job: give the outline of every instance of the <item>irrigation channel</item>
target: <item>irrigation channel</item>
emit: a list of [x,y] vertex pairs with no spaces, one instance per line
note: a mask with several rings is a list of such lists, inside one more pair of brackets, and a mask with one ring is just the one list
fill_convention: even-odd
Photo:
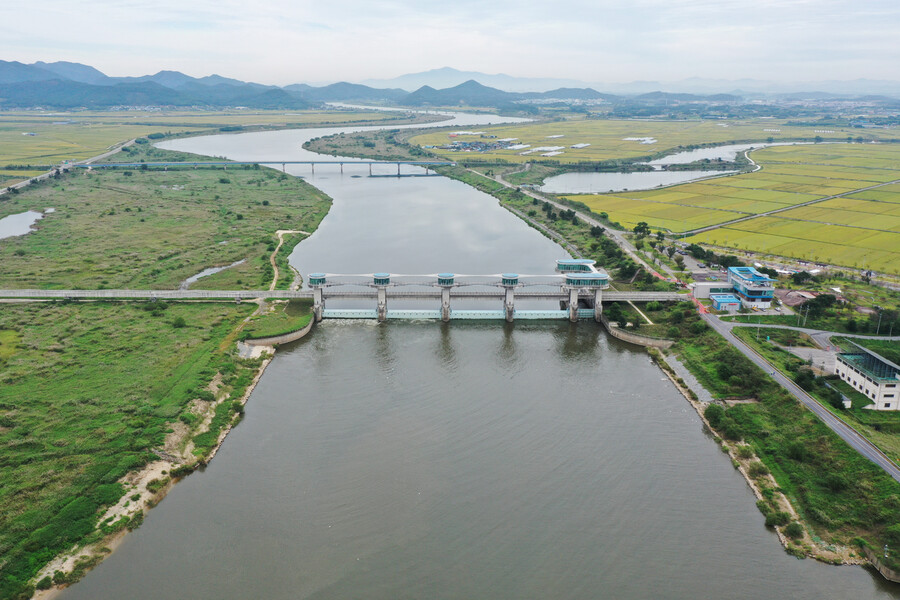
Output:
[[[898,588],[860,567],[833,567],[788,556],[764,522],[744,481],[704,431],[696,414],[643,351],[611,339],[594,322],[423,322],[325,321],[303,340],[281,348],[249,400],[245,417],[207,468],[181,482],[109,559],[62,595],[67,600],[191,598],[241,599],[400,598],[864,598],[894,598]],[[318,230],[297,247],[290,261],[302,272],[550,272],[564,251],[497,205],[496,199],[446,178],[368,178],[345,165],[344,170],[294,170],[334,198],[334,206]],[[309,138],[352,129],[268,132],[186,139],[162,144],[165,148],[249,160],[311,156],[300,147]],[[455,126],[485,125],[490,116],[459,116]]]

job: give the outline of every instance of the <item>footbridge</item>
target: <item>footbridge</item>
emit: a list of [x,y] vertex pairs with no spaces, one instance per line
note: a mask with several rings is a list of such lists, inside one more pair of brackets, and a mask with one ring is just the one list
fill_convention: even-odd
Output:
[[370,176],[374,175],[371,167],[378,165],[396,166],[397,170],[396,176],[401,176],[401,165],[425,168],[425,175],[430,174],[429,170],[437,166],[455,166],[457,162],[434,160],[368,160],[356,159],[334,160],[276,160],[250,161],[179,161],[157,162],[119,162],[97,163],[77,163],[68,166],[76,168],[92,169],[103,168],[162,168],[166,170],[170,167],[223,167],[226,171],[228,167],[255,165],[276,166],[280,165],[284,173],[287,165],[309,165],[313,174],[317,165],[338,165],[342,174],[344,165],[368,166]]
[[[610,291],[608,275],[594,268],[593,261],[578,259],[557,260],[557,272],[549,275],[521,275],[513,273],[490,275],[462,275],[447,273],[424,275],[401,275],[385,273],[361,274],[336,274],[312,273],[307,277],[308,290],[137,290],[127,289],[79,290],[44,290],[34,289],[0,290],[0,298],[28,300],[113,300],[132,299],[177,301],[206,300],[312,299],[315,319],[331,318],[412,319],[504,319],[511,322],[517,319],[567,319],[571,321],[586,318],[601,319],[603,301],[687,301],[689,295],[672,292]],[[551,301],[553,309],[533,310],[516,308],[517,301]],[[487,301],[496,305],[496,309],[457,309],[452,306],[466,305],[472,301]],[[415,300],[416,309],[388,309],[388,304]],[[356,305],[350,308],[326,307],[332,303]]]

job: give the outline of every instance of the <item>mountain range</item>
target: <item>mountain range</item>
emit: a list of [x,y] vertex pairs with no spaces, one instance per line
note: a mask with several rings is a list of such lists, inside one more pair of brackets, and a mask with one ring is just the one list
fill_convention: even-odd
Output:
[[[478,106],[530,112],[537,110],[531,104],[552,102],[556,100],[604,101],[616,104],[663,105],[695,102],[726,103],[758,98],[765,83],[751,80],[723,81],[697,79],[687,80],[689,93],[674,85],[664,93],[659,82],[632,82],[628,95],[599,92],[583,82],[561,79],[518,78],[505,75],[489,75],[446,68],[406,75],[390,80],[369,80],[370,85],[342,82],[317,87],[302,83],[282,87],[242,81],[217,75],[196,78],[177,71],[164,70],[152,75],[132,77],[111,77],[88,65],[64,61],[27,64],[0,60],[0,109],[42,106],[56,108],[101,108],[118,106],[241,107],[264,109],[304,109],[330,102],[380,102],[406,106]],[[899,102],[890,96],[900,96],[900,83],[859,80],[854,82],[832,82],[831,88],[864,89],[869,100],[895,105]],[[778,95],[787,100],[824,100],[850,97],[833,92],[811,91]],[[722,93],[729,83],[738,86],[729,93]]]

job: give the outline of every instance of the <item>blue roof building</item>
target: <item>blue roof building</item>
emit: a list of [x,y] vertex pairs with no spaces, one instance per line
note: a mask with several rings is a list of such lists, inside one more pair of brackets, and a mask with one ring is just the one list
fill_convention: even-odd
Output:
[[716,293],[708,295],[712,302],[713,308],[718,311],[722,311],[735,312],[741,308],[741,302],[739,298],[733,294],[725,294]]
[[744,307],[769,308],[774,296],[774,280],[752,268],[752,267],[729,267],[728,272],[728,282],[734,289]]

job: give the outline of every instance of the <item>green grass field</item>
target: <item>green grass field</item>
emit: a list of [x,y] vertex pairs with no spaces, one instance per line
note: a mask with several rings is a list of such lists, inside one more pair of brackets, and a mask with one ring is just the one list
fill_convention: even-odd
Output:
[[[38,222],[36,232],[0,241],[0,288],[176,288],[180,282],[204,269],[246,260],[242,265],[203,280],[203,286],[248,289],[268,288],[272,275],[269,258],[277,243],[276,229],[314,230],[328,211],[331,199],[300,179],[283,175],[271,169],[235,168],[227,171],[210,169],[156,170],[95,170],[89,173],[80,170],[25,189],[21,193],[0,197],[0,217],[29,210],[57,209]],[[156,161],[169,155],[163,151],[144,148],[140,157]]]
[[[515,163],[548,160],[564,163],[591,162],[647,156],[681,146],[739,141],[765,141],[771,137],[774,141],[792,139],[812,139],[818,135],[813,127],[787,125],[780,120],[749,120],[709,121],[576,120],[476,128],[499,139],[517,138],[516,144],[529,144],[530,148],[519,150],[501,150],[485,152],[463,152],[434,149],[428,150],[451,160],[503,160]],[[456,141],[492,141],[479,135],[465,135],[450,137],[453,132],[472,128],[454,128],[424,133],[411,138],[409,142],[422,146],[441,146]],[[834,128],[835,133],[826,135],[831,139],[844,139],[861,135],[867,140],[893,136],[890,131]],[[563,154],[549,158],[542,158],[539,152],[526,155],[519,154],[541,146],[563,146]],[[624,138],[649,138],[655,139],[656,143],[648,144]],[[577,150],[570,146],[584,143],[591,145]]]
[[[219,432],[241,413],[228,398],[240,398],[259,366],[232,357],[239,323],[257,307],[247,304],[62,302],[4,306],[0,313],[0,485],[0,599],[28,590],[28,580],[58,552],[102,535],[95,527],[99,514],[127,491],[116,481],[154,458],[172,424],[187,428],[195,457],[205,458],[215,445]],[[314,231],[330,207],[330,199],[304,182],[267,168],[228,169],[112,170],[77,171],[0,197],[0,216],[53,207],[32,233],[0,240],[0,287],[103,287],[170,288],[205,268],[245,260],[243,264],[203,280],[203,287],[268,288],[273,276],[269,260],[277,244],[276,229]],[[293,306],[255,321],[249,330],[271,331],[309,319],[307,306]],[[218,373],[221,383],[209,431],[193,430],[203,421],[190,408]],[[178,155],[143,146],[133,151],[132,159],[161,159]],[[283,251],[287,253],[302,236],[288,236]],[[287,270],[281,288],[294,276]]]
[[117,501],[125,491],[117,482],[124,474],[156,458],[148,451],[161,446],[170,424],[186,411],[189,403],[212,379],[228,356],[220,348],[239,322],[253,310],[251,305],[181,303],[166,306],[143,303],[41,303],[20,305],[6,304],[0,317],[0,409],[0,589],[0,597],[8,598],[54,555],[91,533],[103,508]]

